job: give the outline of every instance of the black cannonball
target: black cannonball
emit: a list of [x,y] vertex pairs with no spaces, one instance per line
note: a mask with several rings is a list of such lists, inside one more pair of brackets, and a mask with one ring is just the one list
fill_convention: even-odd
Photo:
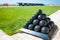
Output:
[[39,15],[35,14],[31,17],[34,19],[37,19],[37,16]]
[[45,34],[49,32],[49,28],[47,27],[42,27],[41,30],[41,32]]
[[34,29],[34,31],[38,31],[36,32],[40,31],[41,26],[37,25],[36,25]]
[[54,26],[54,22],[52,21],[51,20],[49,24],[53,27]]
[[49,23],[46,27],[50,28],[48,29],[51,30],[52,29],[52,25],[50,24]]
[[50,18],[46,17],[48,18],[45,18],[46,22],[49,23],[50,22]]
[[37,12],[38,15],[42,14],[42,10],[40,8]]
[[28,27],[28,29],[33,30],[34,29],[34,25],[32,24],[31,23]]
[[33,21],[32,17],[31,20],[30,18],[27,22],[31,24]]
[[42,14],[38,16],[38,19],[41,20],[46,18],[46,15],[44,14]]
[[26,28],[27,30],[29,23],[25,23],[23,26],[23,28]]
[[47,23],[45,20],[41,20],[39,23],[40,26],[44,26],[48,24]]
[[40,20],[36,19],[34,21],[33,19],[33,24],[36,25],[40,22],[38,21]]

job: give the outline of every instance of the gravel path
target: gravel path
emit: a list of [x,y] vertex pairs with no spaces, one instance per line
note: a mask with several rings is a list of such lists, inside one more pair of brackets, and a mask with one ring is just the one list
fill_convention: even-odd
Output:
[[[43,40],[41,39],[28,34],[22,33],[18,33],[11,36],[9,36],[6,34],[1,30],[0,31],[0,40]],[[57,25],[59,29],[57,33],[53,39],[54,40],[60,40],[60,10],[58,10],[58,11],[49,16],[50,17],[52,21],[54,21],[56,25]]]

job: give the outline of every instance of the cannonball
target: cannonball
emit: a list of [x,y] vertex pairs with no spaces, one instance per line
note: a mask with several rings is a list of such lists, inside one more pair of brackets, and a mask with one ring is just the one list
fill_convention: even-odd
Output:
[[41,26],[37,25],[36,25],[34,29],[34,31],[38,31],[36,32],[40,31]]
[[28,29],[33,30],[34,29],[34,25],[32,24],[31,23],[28,27]]
[[40,8],[37,12],[38,15],[42,14],[42,10]]
[[46,17],[48,18],[45,18],[46,22],[49,23],[50,22],[50,18]]
[[34,21],[33,19],[33,24],[36,25],[40,22],[38,21],[40,20],[36,19]]
[[39,23],[40,26],[44,26],[48,24],[47,23],[45,20],[41,20]]
[[29,23],[25,23],[23,26],[23,28],[28,28]]
[[42,27],[41,30],[41,32],[45,34],[49,32],[49,28],[47,27]]
[[31,24],[33,21],[33,19],[31,17],[27,22]]
[[37,19],[37,16],[39,15],[35,14],[31,17],[34,19]]
[[39,18],[37,19],[42,20],[46,18],[46,15],[44,14],[42,14],[37,17]]
[[54,26],[54,22],[52,21],[51,20],[49,24],[53,27]]

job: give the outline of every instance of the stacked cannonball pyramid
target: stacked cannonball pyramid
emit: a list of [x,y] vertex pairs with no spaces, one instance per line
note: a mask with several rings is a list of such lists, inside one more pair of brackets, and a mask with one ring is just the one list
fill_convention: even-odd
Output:
[[[46,35],[41,35],[43,34],[47,34],[49,35],[47,36],[51,36],[48,34],[50,34],[52,33],[49,33],[52,29],[54,26],[55,25],[53,21],[51,21],[49,17],[45,16],[47,15],[43,13],[42,10],[39,9],[36,14],[33,15],[23,26],[24,29],[27,29],[23,31],[33,35],[37,34],[36,36],[38,36],[38,33],[41,33],[39,34],[40,36],[41,37]],[[26,30],[28,30],[32,31],[30,32]],[[43,37],[45,40],[46,37],[45,38]],[[32,33],[31,34],[31,32],[32,32]],[[36,34],[34,34],[34,33],[35,33]]]

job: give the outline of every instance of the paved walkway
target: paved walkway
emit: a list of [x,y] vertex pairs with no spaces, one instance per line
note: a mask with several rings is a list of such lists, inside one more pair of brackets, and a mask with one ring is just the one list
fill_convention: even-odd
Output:
[[[9,36],[6,34],[1,30],[0,31],[0,40],[43,40],[41,39],[36,37],[28,34],[22,33],[18,33],[11,36]],[[58,11],[49,16],[50,17],[52,21],[54,21],[56,25],[57,25],[59,29],[57,33],[53,39],[54,40],[60,40],[60,10],[58,10]]]

